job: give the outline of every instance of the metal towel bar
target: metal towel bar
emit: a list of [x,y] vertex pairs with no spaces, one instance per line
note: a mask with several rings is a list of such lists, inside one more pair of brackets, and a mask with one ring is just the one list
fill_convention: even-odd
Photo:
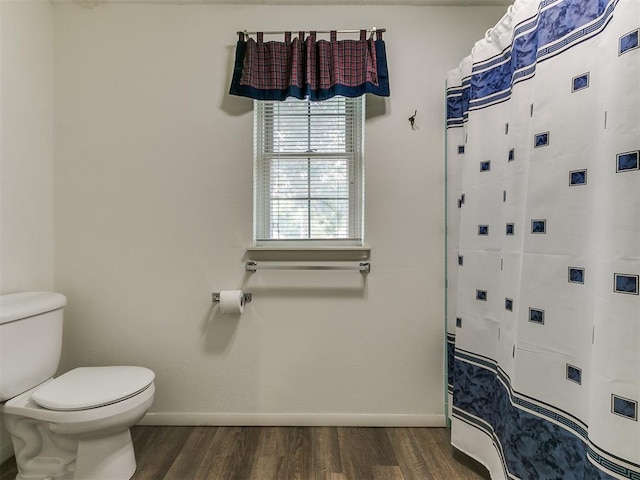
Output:
[[259,264],[256,262],[250,261],[246,263],[246,270],[253,273],[259,269],[264,270],[341,270],[357,270],[364,274],[368,274],[371,270],[371,266],[369,262],[362,262],[357,265],[299,265],[277,264]]

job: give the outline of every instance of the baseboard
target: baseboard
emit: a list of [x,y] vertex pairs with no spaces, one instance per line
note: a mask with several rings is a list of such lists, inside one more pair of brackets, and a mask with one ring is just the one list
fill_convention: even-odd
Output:
[[370,427],[443,427],[447,424],[445,414],[305,414],[262,414],[220,413],[159,413],[150,412],[140,421],[138,425],[171,426],[309,426],[347,426]]

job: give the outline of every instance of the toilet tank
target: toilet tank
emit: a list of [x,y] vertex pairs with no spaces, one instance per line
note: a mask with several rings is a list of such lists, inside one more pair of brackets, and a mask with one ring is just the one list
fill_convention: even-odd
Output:
[[63,308],[66,303],[66,297],[58,293],[48,292],[23,292],[0,296],[0,401],[4,401],[34,387],[53,376],[59,364],[62,345],[63,317]]

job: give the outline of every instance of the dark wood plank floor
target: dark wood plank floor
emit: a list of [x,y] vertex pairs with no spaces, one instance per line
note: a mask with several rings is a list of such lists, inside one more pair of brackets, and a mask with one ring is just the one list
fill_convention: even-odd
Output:
[[[347,480],[475,480],[488,479],[489,475],[483,467],[450,446],[448,429],[442,428],[373,428],[351,427],[156,427],[138,426],[131,429],[138,465],[134,480]],[[0,467],[0,480],[14,479],[16,474],[15,459],[10,459]]]

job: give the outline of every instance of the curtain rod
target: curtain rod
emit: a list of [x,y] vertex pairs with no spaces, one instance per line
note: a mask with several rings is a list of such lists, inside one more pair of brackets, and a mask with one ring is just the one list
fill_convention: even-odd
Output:
[[[318,33],[323,33],[321,34],[331,33],[332,31],[336,31],[336,33],[359,33],[362,29],[348,29],[346,30],[312,30]],[[272,34],[283,34],[288,31],[275,31],[253,32],[245,31],[238,31],[237,33],[238,35],[242,34],[247,35],[254,35],[258,33],[262,33],[267,35]],[[372,33],[379,32],[386,32],[386,28],[378,28],[374,27],[370,29],[365,29],[367,33],[372,32]],[[288,32],[294,33],[298,33],[300,30],[291,30]],[[311,30],[306,30],[303,32],[307,33],[311,32]]]

